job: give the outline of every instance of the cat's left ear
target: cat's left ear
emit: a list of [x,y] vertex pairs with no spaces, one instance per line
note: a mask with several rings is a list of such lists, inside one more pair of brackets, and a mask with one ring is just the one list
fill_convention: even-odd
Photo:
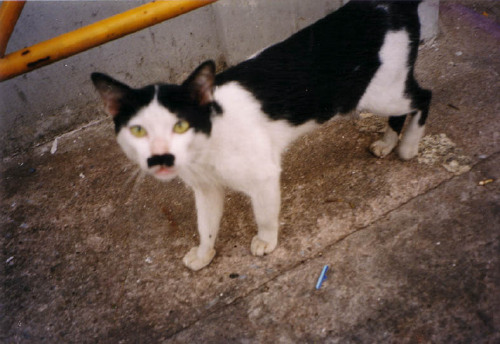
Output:
[[183,85],[189,89],[192,98],[201,105],[205,105],[209,103],[213,102],[213,94],[215,83],[215,61],[209,60],[204,62],[184,81]]
[[99,93],[104,103],[105,111],[110,115],[114,117],[118,114],[124,102],[131,92],[131,88],[128,86],[104,74],[100,73],[92,73],[91,76],[92,81],[95,87]]

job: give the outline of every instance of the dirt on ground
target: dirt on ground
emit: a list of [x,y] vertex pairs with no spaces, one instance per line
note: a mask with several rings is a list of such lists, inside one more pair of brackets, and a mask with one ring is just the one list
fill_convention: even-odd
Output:
[[[0,341],[7,343],[278,343],[374,343],[500,343],[500,281],[499,256],[500,212],[500,28],[498,24],[498,4],[493,1],[479,2],[443,2],[440,8],[440,33],[436,39],[421,46],[416,75],[422,86],[433,90],[433,100],[427,130],[418,158],[403,163],[394,153],[384,159],[374,158],[368,151],[369,144],[380,137],[384,122],[373,116],[352,121],[333,121],[299,140],[285,152],[282,180],[282,201],[280,241],[276,251],[264,257],[252,257],[249,247],[256,228],[248,200],[243,195],[228,191],[214,261],[202,270],[194,273],[183,266],[181,258],[197,241],[194,200],[190,191],[178,180],[164,184],[141,174],[118,149],[110,119],[97,121],[24,153],[3,159],[1,170]],[[330,266],[320,290],[314,288],[323,266]]]

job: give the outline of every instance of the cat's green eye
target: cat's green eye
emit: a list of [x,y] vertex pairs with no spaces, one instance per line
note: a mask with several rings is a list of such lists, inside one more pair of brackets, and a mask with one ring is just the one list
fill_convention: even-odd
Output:
[[141,126],[140,125],[137,125],[130,127],[130,131],[133,136],[140,138],[144,137],[147,135],[147,131]]
[[190,127],[190,123],[184,120],[179,120],[174,126],[173,131],[178,134],[182,134],[186,132]]

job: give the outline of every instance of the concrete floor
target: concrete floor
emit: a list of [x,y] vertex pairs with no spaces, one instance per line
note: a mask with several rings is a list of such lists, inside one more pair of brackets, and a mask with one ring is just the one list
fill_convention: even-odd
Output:
[[[494,20],[457,3],[445,2],[441,7],[440,37],[422,47],[416,73],[423,86],[435,91],[428,129],[418,158],[404,163],[392,155],[383,160],[372,157],[366,147],[379,136],[384,123],[373,117],[355,121],[336,121],[299,140],[286,154],[282,182],[283,197],[280,243],[275,252],[261,259],[249,253],[250,241],[256,229],[247,198],[229,192],[215,258],[209,267],[193,273],[182,265],[181,258],[197,241],[193,195],[178,181],[163,185],[138,173],[122,154],[114,141],[112,124],[106,119],[60,137],[55,153],[51,155],[52,142],[17,156],[5,158],[1,168],[3,192],[0,211],[1,245],[0,341],[8,343],[107,343],[277,343],[307,342],[344,343],[500,343],[500,280],[499,257],[500,211],[500,28]],[[328,277],[319,291],[314,288],[323,265],[330,265]]]

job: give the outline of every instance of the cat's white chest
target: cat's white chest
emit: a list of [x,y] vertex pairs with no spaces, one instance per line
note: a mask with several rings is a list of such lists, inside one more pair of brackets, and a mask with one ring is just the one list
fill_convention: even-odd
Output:
[[281,154],[288,144],[306,132],[316,127],[316,123],[312,121],[300,126],[292,126],[284,121],[272,121],[262,112],[260,103],[247,91],[235,82],[220,87],[215,91],[214,98],[222,107],[224,111],[222,116],[215,115],[212,120],[212,131],[206,142],[206,146],[202,148],[203,152],[197,159],[192,161],[192,165],[180,175],[189,185],[204,183],[217,183],[244,192],[249,192],[256,182],[268,179],[281,171]]

